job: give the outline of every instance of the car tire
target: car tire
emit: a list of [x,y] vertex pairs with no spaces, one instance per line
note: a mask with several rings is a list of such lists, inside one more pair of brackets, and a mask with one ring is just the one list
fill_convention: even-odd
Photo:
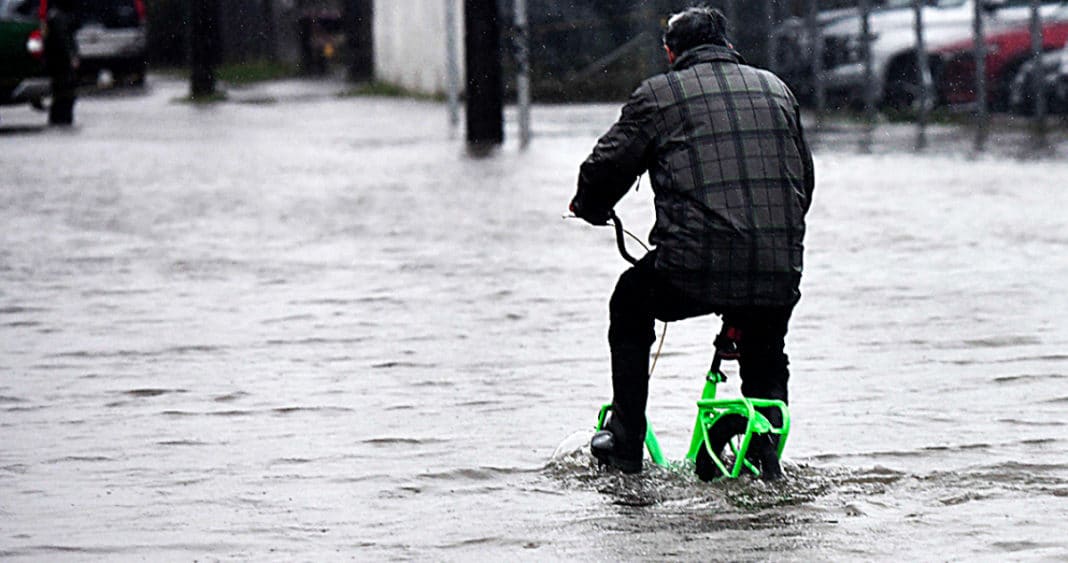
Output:
[[1010,113],[1028,116],[1034,115],[1035,95],[1033,87],[1033,75],[1035,65],[1030,61],[1020,65],[1011,75],[1008,85],[1004,88],[1005,96],[1005,107]]
[[914,55],[906,55],[898,59],[889,66],[883,100],[883,104],[887,109],[904,112],[918,112],[923,109],[932,110],[937,104],[937,93],[935,89],[937,71],[934,59],[929,64],[931,76],[927,77],[929,88],[925,98],[921,83],[921,74],[915,60]]
[[[1014,62],[1007,66],[998,79],[992,86],[991,95],[988,101],[991,111],[1000,112],[1010,111],[1011,93],[1013,81],[1016,76],[1028,66],[1027,64],[1030,59],[1025,58]],[[1030,91],[1030,84],[1028,84],[1028,97],[1032,100],[1030,103],[1033,107],[1033,98],[1034,94]]]

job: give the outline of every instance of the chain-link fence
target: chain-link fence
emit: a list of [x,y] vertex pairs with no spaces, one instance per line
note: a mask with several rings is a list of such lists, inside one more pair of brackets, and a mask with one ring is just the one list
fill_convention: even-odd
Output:
[[[787,0],[726,0],[708,3],[725,11],[733,24],[731,34],[735,44],[751,64],[772,69],[791,85],[802,101],[819,113],[841,109],[859,110],[871,120],[879,113],[926,122],[934,111],[973,114],[983,124],[991,112],[1012,112],[1035,116],[1036,123],[1044,124],[1046,114],[1068,112],[1068,2],[1061,0],[861,0],[847,1]],[[614,0],[603,2],[577,3],[560,0],[530,0],[531,69],[535,96],[539,100],[622,99],[646,76],[666,69],[659,43],[664,17],[691,2]],[[502,14],[511,9],[505,1]]]
[[1056,63],[1068,55],[1064,50],[1068,35],[1068,3],[1056,0],[903,0],[876,7],[862,0],[855,8],[830,14],[812,9],[779,37],[785,50],[799,53],[789,64],[779,69],[818,111],[845,106],[861,108],[870,119],[878,111],[908,114],[924,121],[933,109],[942,107],[972,110],[982,123],[992,110],[1033,114],[1040,125],[1049,109],[1063,110],[1065,72]]

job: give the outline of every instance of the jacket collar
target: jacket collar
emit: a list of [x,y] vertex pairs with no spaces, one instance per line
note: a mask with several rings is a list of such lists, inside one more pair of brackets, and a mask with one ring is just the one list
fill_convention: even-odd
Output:
[[703,63],[716,61],[731,62],[745,64],[744,58],[732,48],[709,44],[696,47],[687,50],[679,56],[671,66],[671,70],[678,71]]

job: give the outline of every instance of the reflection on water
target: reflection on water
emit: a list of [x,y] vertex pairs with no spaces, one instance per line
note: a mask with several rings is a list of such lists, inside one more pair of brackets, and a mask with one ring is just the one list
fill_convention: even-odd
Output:
[[[802,300],[789,335],[794,421],[783,483],[701,483],[683,466],[626,477],[594,468],[583,447],[607,389],[607,297],[622,267],[610,231],[560,219],[573,190],[577,165],[618,111],[614,106],[543,107],[533,114],[539,139],[524,153],[509,145],[487,159],[467,159],[439,104],[403,100],[339,99],[321,83],[272,85],[277,104],[229,104],[205,109],[170,103],[185,85],[163,81],[144,97],[102,99],[79,106],[81,127],[70,134],[13,135],[0,139],[4,187],[0,195],[0,558],[17,558],[462,559],[669,559],[1068,558],[1060,528],[1068,513],[1068,463],[1064,408],[1068,398],[1068,302],[1057,297],[1068,274],[1064,145],[1051,140],[1050,157],[1017,160],[1023,146],[1013,134],[993,131],[989,154],[973,155],[967,130],[931,124],[925,154],[914,155],[915,128],[881,123],[857,150],[864,132],[844,124],[812,132],[820,181],[811,217]],[[698,318],[673,326],[652,383],[650,413],[668,457],[682,458],[717,322]],[[650,191],[643,186],[618,208],[635,233],[651,226]],[[738,392],[733,375],[723,392]]]

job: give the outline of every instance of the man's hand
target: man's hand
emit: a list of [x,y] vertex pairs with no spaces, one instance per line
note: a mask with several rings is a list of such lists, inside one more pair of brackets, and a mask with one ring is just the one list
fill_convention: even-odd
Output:
[[595,226],[603,226],[607,224],[612,214],[611,209],[605,210],[588,208],[581,203],[578,196],[570,202],[569,210],[578,217]]

